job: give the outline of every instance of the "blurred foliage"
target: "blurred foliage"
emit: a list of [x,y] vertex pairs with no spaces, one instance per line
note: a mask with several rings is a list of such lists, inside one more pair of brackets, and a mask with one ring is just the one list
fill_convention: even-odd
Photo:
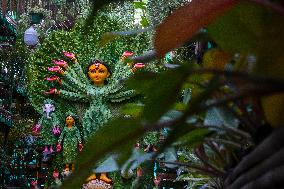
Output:
[[[129,86],[136,89],[146,97],[141,101],[145,105],[142,110],[132,111],[137,116],[127,119],[118,118],[112,121],[97,135],[92,138],[79,158],[78,162],[79,170],[68,181],[63,184],[63,188],[79,188],[82,182],[88,173],[89,167],[105,153],[118,150],[122,153],[127,153],[131,150],[130,144],[147,132],[164,128],[169,128],[169,133],[154,158],[164,151],[167,146],[174,144],[179,149],[180,162],[170,162],[184,168],[192,174],[188,176],[192,186],[204,179],[208,187],[223,188],[224,178],[236,164],[272,131],[270,125],[281,126],[281,121],[275,125],[264,112],[272,110],[262,109],[260,102],[265,96],[277,93],[283,93],[283,66],[279,65],[283,52],[282,28],[283,16],[283,6],[279,4],[261,4],[222,0],[206,2],[197,0],[184,6],[169,16],[157,27],[155,37],[155,48],[160,58],[169,51],[189,41],[208,40],[208,37],[216,43],[218,48],[207,52],[201,63],[197,64],[196,60],[192,59],[187,61],[179,62],[180,66],[175,69],[169,69],[160,74],[149,72],[138,73],[128,82]],[[180,103],[178,96],[187,88],[191,89],[192,94],[189,101],[183,100],[184,106],[175,110],[180,112],[180,116],[170,116],[165,120],[166,114],[176,108],[175,103]],[[110,138],[111,140],[103,145],[95,143],[98,138]],[[281,109],[275,108],[274,116],[281,119]],[[208,32],[198,33],[202,28],[208,26]],[[111,1],[100,2],[100,7]],[[276,106],[277,102],[273,104],[268,103],[268,107]],[[211,74],[210,77],[199,77],[205,74]],[[192,161],[193,153],[197,161]],[[279,102],[278,107],[284,107]],[[126,106],[123,111],[129,111]],[[269,63],[269,69],[265,69]],[[183,150],[186,146],[189,150]],[[280,36],[276,40],[275,36]]]
[[[178,161],[170,162],[188,173],[178,179],[187,180],[190,187],[201,186],[205,188],[223,188],[226,176],[230,173],[235,166],[273,131],[273,127],[283,127],[283,111],[283,49],[284,39],[283,30],[284,8],[281,2],[271,1],[265,3],[261,1],[247,2],[235,0],[222,0],[208,1],[196,0],[176,10],[169,3],[162,1],[149,1],[150,26],[160,23],[155,29],[154,46],[160,60],[167,53],[184,44],[213,41],[217,48],[208,51],[201,57],[201,61],[192,58],[173,59],[173,63],[179,63],[179,68],[166,69],[161,73],[147,71],[139,72],[128,81],[129,87],[133,88],[143,95],[140,103],[136,105],[132,103],[125,106],[121,111],[129,113],[133,117],[116,118],[112,120],[92,137],[77,160],[78,171],[72,174],[63,184],[63,188],[80,188],[82,184],[95,165],[105,154],[115,151],[121,154],[122,159],[131,152],[136,141],[149,132],[167,128],[168,132],[154,156],[155,161],[168,146],[173,146],[177,149]],[[113,15],[105,14],[101,9],[111,2],[118,2],[115,0],[91,1],[91,12],[86,20],[79,21],[71,32],[58,31],[49,35],[39,49],[29,58],[28,71],[28,89],[31,101],[38,112],[45,97],[41,94],[48,89],[43,79],[47,74],[46,67],[51,65],[52,59],[62,57],[62,51],[71,51],[77,55],[79,61],[86,65],[91,58],[97,57],[113,65],[119,58],[123,51],[128,50],[141,54],[150,48],[149,36],[145,33],[130,38],[126,37],[114,38],[102,48],[99,43],[102,35],[107,32],[125,30],[124,24]],[[257,173],[257,177],[266,178],[265,173],[271,162],[266,162],[267,166]],[[255,157],[250,158],[267,157],[263,154],[270,154],[269,148],[265,148]],[[135,3],[135,7],[145,10],[144,4]],[[66,104],[58,101],[61,105],[60,109],[66,108]],[[282,149],[282,144],[277,145],[277,140],[272,143]],[[247,182],[241,181],[239,186],[244,186]],[[204,27],[208,28],[206,32],[200,32]],[[73,108],[73,104],[69,102],[68,107]],[[157,17],[156,13],[166,13]],[[260,159],[255,166],[264,161]],[[276,174],[283,179],[283,174]],[[139,181],[134,188],[139,188]],[[281,162],[277,162],[279,166],[283,166]],[[254,182],[256,177],[248,181]],[[149,162],[150,168],[153,162]],[[283,142],[280,137],[279,143]],[[272,144],[270,150],[274,149]],[[261,181],[257,180],[259,186]]]

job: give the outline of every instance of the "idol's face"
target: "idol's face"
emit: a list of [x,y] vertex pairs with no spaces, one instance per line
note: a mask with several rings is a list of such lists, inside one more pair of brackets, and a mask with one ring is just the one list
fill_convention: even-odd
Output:
[[92,82],[97,86],[105,85],[104,84],[105,79],[109,77],[110,75],[109,71],[108,71],[107,67],[100,63],[94,63],[96,64],[92,64],[89,68],[88,71],[88,75]]
[[73,125],[75,122],[74,118],[71,116],[67,116],[66,119],[66,124],[69,125]]

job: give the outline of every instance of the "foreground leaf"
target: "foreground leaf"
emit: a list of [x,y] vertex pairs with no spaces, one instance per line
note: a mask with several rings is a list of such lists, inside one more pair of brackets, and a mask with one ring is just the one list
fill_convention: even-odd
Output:
[[169,110],[176,100],[184,81],[188,76],[188,71],[191,67],[189,65],[185,65],[173,70],[169,70],[159,74],[155,73],[147,72],[137,73],[128,83],[130,87],[135,89],[139,92],[146,96],[145,103],[144,112],[143,116],[150,122],[156,121],[164,114]]
[[[82,185],[87,177],[91,174],[92,170],[95,166],[96,162],[104,157],[105,154],[109,152],[113,152],[119,149],[124,149],[125,151],[125,146],[128,146],[127,151],[132,151],[132,147],[128,145],[132,143],[134,146],[134,141],[144,133],[144,130],[139,126],[138,121],[133,120],[129,119],[124,119],[120,118],[109,122],[107,125],[102,128],[94,135],[89,139],[82,153],[80,154],[76,163],[78,170],[73,173],[69,178],[65,180],[62,187],[63,189],[82,188]],[[120,153],[124,153],[122,150]]]
[[182,7],[177,10],[171,15],[165,19],[163,23],[159,25],[156,32],[154,45],[160,58],[165,54],[171,50],[183,44],[192,38],[195,33],[201,28],[206,26],[234,6],[239,0],[210,0],[206,1],[202,0],[195,0],[187,5]]

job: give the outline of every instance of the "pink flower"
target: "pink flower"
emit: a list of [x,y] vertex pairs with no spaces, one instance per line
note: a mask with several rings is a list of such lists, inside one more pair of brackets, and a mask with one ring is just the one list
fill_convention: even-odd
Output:
[[61,70],[60,66],[54,66],[52,67],[48,67],[48,71],[55,72],[57,72]]
[[53,60],[52,62],[57,65],[65,68],[69,66],[68,65],[66,61],[62,60]]
[[134,55],[134,53],[129,51],[124,51],[126,52],[123,52],[122,56],[125,57],[129,57]]
[[56,151],[59,152],[61,151],[61,144],[59,142],[56,147]]
[[141,68],[145,67],[145,64],[143,63],[136,63],[134,66],[134,68]]
[[32,181],[31,180],[31,185],[35,187],[36,186],[38,181],[36,180]]
[[38,124],[37,124],[32,128],[32,132],[37,133],[35,134],[39,134],[40,128],[41,126]]
[[65,56],[70,59],[71,59],[71,60],[75,58],[75,54],[70,52],[63,52],[64,56]]
[[49,71],[58,73],[63,75],[64,73],[64,72],[61,68],[60,66],[52,66],[54,67],[49,67],[47,68],[48,70]]
[[60,127],[56,126],[54,127],[53,127],[52,131],[54,135],[60,135],[61,132]]
[[59,177],[59,172],[56,168],[53,173],[53,176],[55,179]]
[[53,76],[55,75],[48,77],[45,78],[45,80],[50,81],[57,81],[60,85],[61,83],[61,79],[57,76]]

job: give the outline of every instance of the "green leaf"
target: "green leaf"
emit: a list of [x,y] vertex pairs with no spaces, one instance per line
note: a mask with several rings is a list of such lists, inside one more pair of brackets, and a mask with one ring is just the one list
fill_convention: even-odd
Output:
[[180,8],[175,11],[163,21],[163,23],[158,26],[156,32],[154,44],[155,48],[157,51],[158,57],[163,57],[166,53],[175,48],[185,43],[193,37],[201,28],[206,26],[217,18],[222,15],[236,4],[239,0],[211,0],[207,1],[201,0],[195,0]]
[[[62,187],[64,189],[81,188],[84,181],[89,176],[97,161],[104,157],[105,154],[109,152],[113,152],[120,149],[125,149],[126,145],[129,149],[126,151],[131,151],[132,149],[129,144],[133,143],[132,148],[135,143],[134,143],[144,132],[143,128],[139,127],[139,121],[130,119],[125,119],[119,118],[121,119],[112,120],[102,128],[95,133],[88,141],[85,146],[82,153],[79,156],[76,163],[78,170],[74,172],[71,176],[66,179]],[[121,155],[125,151],[120,151]]]
[[133,5],[135,9],[139,9],[146,10],[146,3],[142,2],[133,2]]
[[185,145],[193,147],[195,145],[203,142],[205,137],[208,137],[213,132],[206,128],[198,128],[196,129],[195,129],[183,136],[178,139],[177,143],[178,145],[181,144],[184,146]]
[[262,30],[262,26],[263,10],[259,7],[252,4],[246,3],[240,3],[227,13],[223,16],[218,18],[215,22],[208,26],[208,30],[211,35],[216,42],[223,48],[235,52],[240,52],[251,53],[255,52],[258,47],[258,44],[262,41],[259,41],[261,37]]
[[143,110],[144,106],[140,104],[130,103],[126,104],[126,105],[122,107],[121,112],[121,113],[126,115],[130,115],[134,117],[136,117],[140,115],[141,115],[141,114]]
[[[122,31],[118,31],[108,32],[103,34],[101,39],[100,42],[100,46],[103,47],[108,43],[111,41],[112,41],[117,38],[123,36],[128,36],[135,35],[152,30],[153,28],[154,27],[150,27],[146,28],[133,30]],[[148,22],[146,18],[145,17],[146,21],[144,22]],[[148,25],[150,24],[146,25],[144,26],[150,26]]]
[[239,52],[245,54],[254,54],[257,63],[254,70],[256,73],[279,78],[283,77],[284,66],[283,66],[284,32],[284,18],[277,13],[274,12],[268,8],[248,2],[243,2],[235,7],[228,13],[218,19],[208,27],[208,30],[214,40],[223,48],[232,52]]
[[141,16],[141,21],[140,22],[143,27],[145,27],[149,26],[149,22],[147,18],[145,16]]
[[232,127],[237,128],[239,124],[239,120],[227,109],[219,107],[214,107],[208,110],[207,109],[206,115],[204,121],[204,125],[209,126],[219,126]]
[[128,81],[128,85],[144,95],[145,95],[145,106],[143,114],[144,118],[151,122],[157,121],[163,114],[169,110],[172,106],[176,100],[179,92],[183,83],[188,75],[187,71],[190,66],[188,65],[183,65],[178,68],[173,70],[169,70],[159,74],[150,72],[140,72],[138,73]]

